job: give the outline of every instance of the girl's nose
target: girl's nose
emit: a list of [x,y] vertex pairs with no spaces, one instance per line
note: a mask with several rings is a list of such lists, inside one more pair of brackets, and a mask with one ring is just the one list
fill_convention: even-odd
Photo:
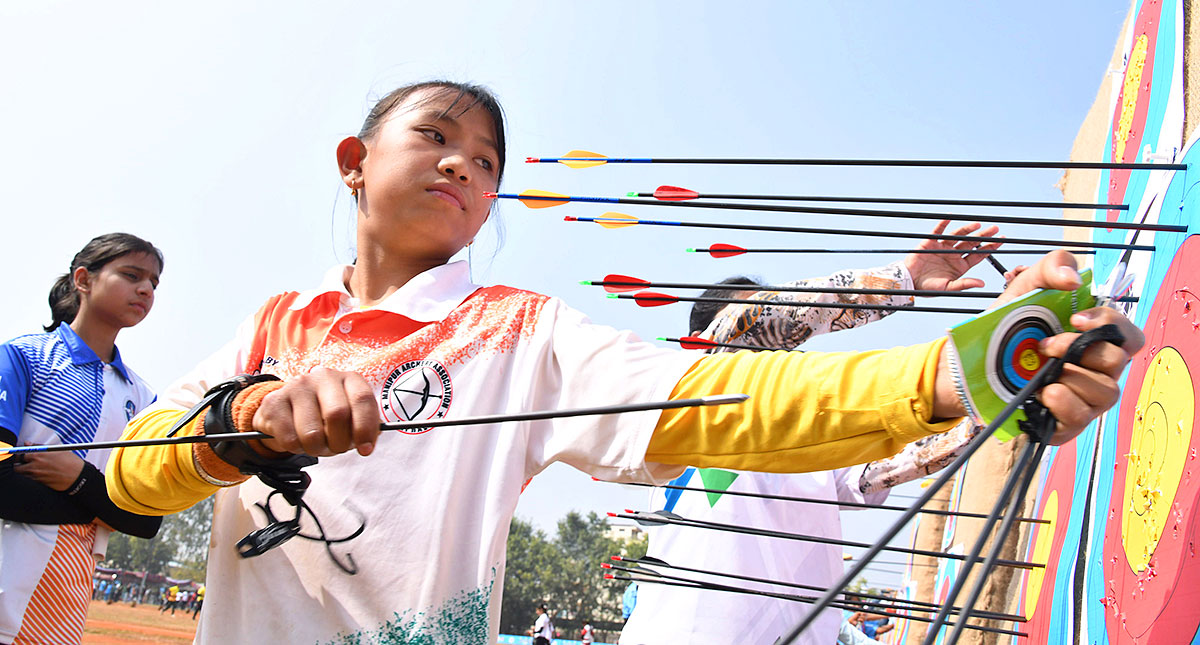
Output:
[[446,158],[440,164],[441,171],[449,176],[454,177],[463,182],[469,182],[470,180],[468,176],[463,169],[467,167],[461,158],[457,159],[453,158]]

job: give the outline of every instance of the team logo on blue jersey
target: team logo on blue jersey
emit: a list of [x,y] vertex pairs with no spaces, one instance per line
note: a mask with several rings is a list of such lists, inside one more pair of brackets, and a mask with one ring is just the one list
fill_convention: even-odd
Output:
[[132,400],[127,400],[124,405],[125,412],[127,417],[127,422],[131,420],[136,414],[136,406]]
[[[448,371],[440,363],[430,360],[417,360],[404,363],[392,372],[385,381],[381,393],[381,408],[384,420],[390,422],[421,421],[444,418],[449,409],[452,398],[452,382]],[[418,434],[426,432],[431,428],[422,427],[400,430],[407,434]]]

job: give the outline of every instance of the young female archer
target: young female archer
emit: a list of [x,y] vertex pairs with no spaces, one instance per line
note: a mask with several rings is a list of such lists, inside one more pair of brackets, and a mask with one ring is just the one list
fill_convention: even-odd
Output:
[[[486,89],[437,81],[397,89],[374,106],[360,132],[337,146],[339,173],[357,199],[357,262],[334,268],[316,288],[274,296],[242,324],[231,342],[170,388],[158,404],[131,422],[127,438],[159,437],[168,434],[258,430],[272,437],[261,441],[116,450],[109,466],[109,491],[121,506],[143,513],[175,513],[218,491],[207,582],[211,588],[197,638],[201,642],[492,642],[497,634],[507,529],[523,482],[557,460],[608,480],[664,481],[679,474],[685,464],[774,471],[820,470],[887,456],[914,439],[951,428],[963,413],[942,358],[943,341],[879,352],[836,354],[743,353],[706,356],[658,348],[619,331],[593,324],[557,299],[504,286],[471,285],[465,264],[447,262],[472,240],[490,213],[483,195],[500,184],[505,158],[502,110]],[[1118,398],[1116,378],[1143,340],[1139,330],[1113,310],[1092,310],[1072,321],[1082,330],[1114,322],[1128,338],[1124,346],[1098,344],[1041,395],[1062,424],[1058,438],[1065,441]],[[259,480],[246,481],[246,472],[259,473],[288,495],[285,471],[306,461],[297,454],[318,457],[304,501],[321,523],[297,528],[303,534],[339,535],[366,526],[344,549],[353,552],[353,567],[328,557],[325,546],[294,539],[253,559],[239,559],[233,544],[285,508]],[[379,422],[590,406],[725,392],[751,393],[746,405],[380,434]],[[1079,280],[1068,254],[1052,254],[1014,280],[1008,296],[1039,287],[1075,288]],[[227,384],[195,417],[184,416],[214,385],[261,370],[283,380]],[[1060,357],[1075,335],[1063,334],[1046,343],[1046,353]]]
[[[21,336],[0,346],[0,440],[8,444],[66,444],[117,439],[131,417],[154,401],[153,391],[123,363],[114,341],[121,330],[139,324],[151,310],[163,263],[161,252],[150,243],[130,234],[114,233],[93,238],[73,259],[69,271],[55,282],[49,298],[53,320],[44,333]],[[103,473],[108,451],[33,453],[0,461],[0,576],[0,643],[79,643],[92,593],[92,575],[97,559],[104,557],[108,532],[113,529],[145,538],[156,535],[162,517],[133,514],[115,507],[107,495]]]

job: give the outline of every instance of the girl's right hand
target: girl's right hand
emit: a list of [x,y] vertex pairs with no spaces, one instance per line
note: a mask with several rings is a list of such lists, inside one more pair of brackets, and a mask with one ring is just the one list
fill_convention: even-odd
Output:
[[380,430],[381,417],[373,389],[360,374],[318,367],[306,374],[289,381],[281,388],[267,395],[253,417],[252,429],[272,436],[262,441],[263,446],[280,453],[302,453],[314,456],[329,456],[355,449],[364,457],[371,453]]

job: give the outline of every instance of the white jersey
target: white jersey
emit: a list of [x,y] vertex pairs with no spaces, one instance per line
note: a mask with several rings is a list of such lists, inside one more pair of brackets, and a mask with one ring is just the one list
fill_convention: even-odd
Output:
[[[365,521],[363,534],[333,548],[342,558],[352,555],[359,573],[348,576],[333,563],[323,544],[297,538],[256,558],[241,559],[233,547],[244,535],[266,524],[258,507],[271,491],[256,479],[217,493],[208,572],[211,587],[196,639],[202,643],[263,642],[312,643],[417,642],[458,643],[496,642],[508,529],[523,482],[558,460],[607,480],[666,481],[683,469],[644,462],[644,456],[660,414],[653,412],[383,433],[369,458],[350,453],[324,459],[306,470],[313,479],[305,499],[330,537],[346,536]],[[407,421],[569,408],[665,399],[699,355],[661,349],[608,327],[594,325],[556,299],[506,287],[479,288],[468,281],[466,264],[460,262],[427,270],[375,307],[362,308],[343,286],[348,267],[335,267],[318,290],[275,296],[238,330],[237,338],[168,390],[159,406],[185,409],[196,403],[207,388],[239,373],[262,370],[288,379],[318,366],[361,373],[373,387],[385,421]],[[277,516],[290,519],[291,509],[276,496],[272,507]],[[304,533],[316,532],[310,518],[304,518]]]
[[[52,332],[22,336],[0,346],[0,426],[16,434],[18,444],[42,445],[117,440],[134,414],[152,403],[155,395],[146,383],[124,364],[115,348],[113,362],[105,363],[65,323]],[[92,574],[97,560],[103,557],[109,532],[92,524],[53,525],[0,521],[0,642],[21,642],[79,643],[92,590]],[[74,451],[103,472],[110,450]]]
[[[799,623],[812,605],[806,603],[754,595],[649,584],[640,584],[635,608],[620,636],[621,645],[657,645],[671,643],[771,643]],[[844,574],[843,547],[775,537],[759,537],[725,531],[668,525],[649,528],[650,546],[647,555],[677,566],[826,588]],[[651,505],[655,510],[668,510],[685,518],[825,538],[842,539],[837,505],[812,504],[663,488],[653,493]],[[865,496],[857,488],[862,465],[833,471],[799,474],[777,474],[690,468],[672,484],[677,486],[862,503],[882,503],[887,492]],[[660,568],[658,572],[732,586],[792,595],[819,596],[823,592]],[[796,641],[808,645],[830,645],[837,637],[842,611],[830,608]]]

